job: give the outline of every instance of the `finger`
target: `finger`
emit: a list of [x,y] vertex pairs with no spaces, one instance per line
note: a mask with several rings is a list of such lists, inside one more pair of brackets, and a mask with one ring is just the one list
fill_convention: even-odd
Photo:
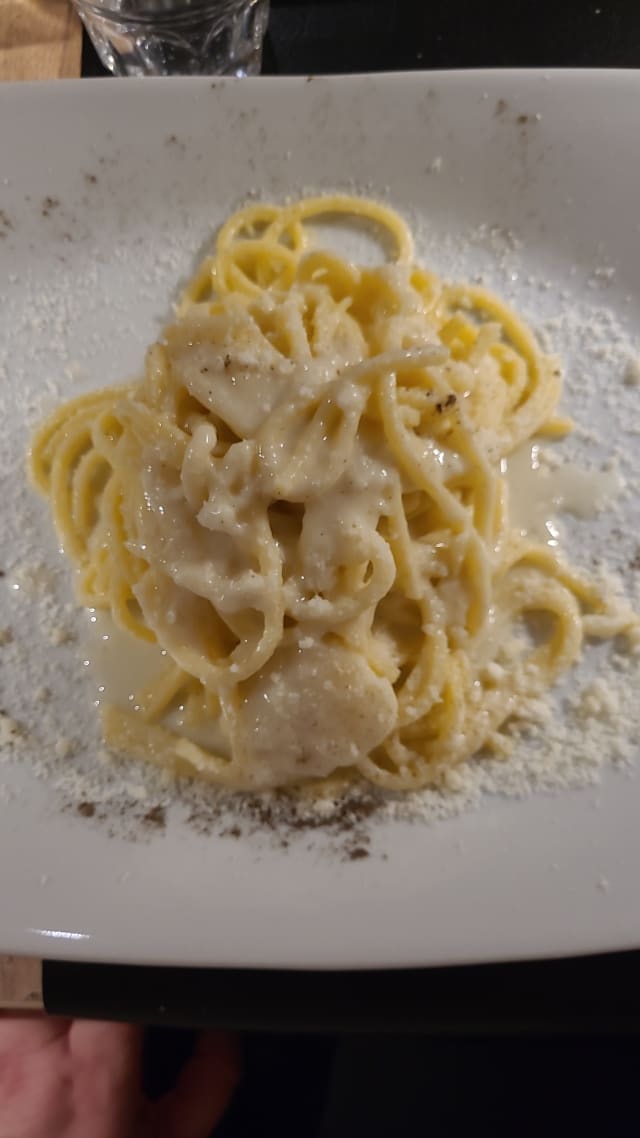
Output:
[[69,1021],[32,1013],[27,1015],[3,1015],[0,1019],[0,1138],[17,1138],[18,1134],[38,1138],[67,1132],[71,1117],[68,1097],[66,1093],[69,1077],[67,1057]]
[[69,1032],[69,1047],[73,1065],[79,1075],[76,1081],[79,1110],[88,1117],[102,1117],[113,1116],[115,1129],[120,1111],[124,1117],[142,1107],[141,1072],[143,1030],[136,1025],[96,1021],[75,1020]]
[[20,1013],[0,1012],[0,1051],[10,1050],[15,1054],[23,1055],[34,1051],[38,1051],[57,1040],[67,1032],[71,1021],[60,1017],[50,1017],[43,1013],[26,1012]]
[[143,1038],[143,1029],[137,1025],[124,1023],[83,1020],[75,1020],[70,1028],[69,1039],[72,1056],[88,1066],[99,1066],[109,1071],[111,1078],[119,1082],[140,1074]]
[[194,1055],[185,1066],[174,1089],[148,1108],[146,1133],[153,1138],[207,1138],[226,1110],[238,1082],[240,1070],[239,1053],[235,1039],[227,1034],[218,1032],[206,1032],[200,1036]]

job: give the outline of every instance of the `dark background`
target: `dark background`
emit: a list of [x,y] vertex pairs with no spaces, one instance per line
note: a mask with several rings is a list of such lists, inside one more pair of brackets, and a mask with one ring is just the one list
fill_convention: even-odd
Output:
[[[636,0],[524,0],[510,4],[465,0],[375,0],[271,0],[271,15],[265,48],[263,72],[267,74],[331,73],[432,68],[503,67],[640,67],[640,3]],[[82,69],[84,75],[105,74],[86,38]]]
[[[171,1022],[211,1021],[240,1028],[245,1058],[245,1079],[217,1138],[249,1138],[274,1135],[283,1138],[378,1138],[482,1136],[640,1138],[640,1049],[639,956],[627,954],[600,959],[478,969],[388,977],[365,976],[355,985],[340,976],[319,997],[317,977],[298,978],[294,992],[281,977],[199,976],[199,991],[208,993],[196,1017],[188,1009],[190,985],[177,973],[156,979]],[[640,0],[557,0],[498,5],[470,0],[430,0],[381,3],[367,0],[273,0],[262,69],[266,75],[470,67],[640,67]],[[193,1043],[192,1031],[155,1027],[148,1037],[147,1080],[152,1093],[168,1086]],[[139,973],[116,978],[139,1019],[156,1020]],[[81,1001],[79,983],[51,968],[45,973],[51,1002]],[[104,74],[85,37],[83,75]],[[95,991],[95,977],[88,976],[86,987]]]

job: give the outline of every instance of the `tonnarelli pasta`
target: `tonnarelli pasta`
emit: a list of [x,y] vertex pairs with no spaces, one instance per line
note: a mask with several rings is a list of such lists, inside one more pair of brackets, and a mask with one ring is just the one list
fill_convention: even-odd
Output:
[[[323,781],[338,773],[399,791],[440,782],[448,769],[482,749],[504,750],[504,724],[578,659],[585,636],[609,637],[629,629],[636,619],[571,570],[550,547],[531,541],[510,525],[508,492],[500,463],[534,434],[563,434],[568,425],[555,417],[561,381],[556,361],[542,354],[526,325],[490,291],[469,285],[450,286],[414,262],[412,234],[398,215],[381,203],[353,197],[312,197],[283,207],[258,203],[236,213],[221,228],[213,255],[205,259],[179,302],[176,320],[148,351],[143,377],[125,386],[87,394],[60,408],[35,436],[30,459],[33,482],[48,497],[65,551],[77,566],[80,604],[107,611],[125,635],[157,643],[163,651],[153,682],[141,686],[131,710],[108,705],[102,712],[106,741],[119,750],[242,790]],[[375,225],[394,250],[379,267],[360,267],[313,243],[312,221],[334,214]],[[528,633],[529,614],[543,614],[536,637]],[[217,743],[207,745],[206,727],[215,722]],[[180,730],[171,714],[181,708]]]

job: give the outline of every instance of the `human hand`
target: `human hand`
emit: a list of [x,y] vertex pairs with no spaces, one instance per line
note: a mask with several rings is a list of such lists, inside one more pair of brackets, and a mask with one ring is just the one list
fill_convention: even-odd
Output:
[[143,1030],[135,1025],[54,1018],[39,1015],[0,1015],[0,1138],[207,1138],[225,1111],[238,1079],[239,1066],[232,1039],[221,1033],[202,1033],[194,1054],[181,1073],[175,1088],[153,1104],[144,1099],[141,1084]]

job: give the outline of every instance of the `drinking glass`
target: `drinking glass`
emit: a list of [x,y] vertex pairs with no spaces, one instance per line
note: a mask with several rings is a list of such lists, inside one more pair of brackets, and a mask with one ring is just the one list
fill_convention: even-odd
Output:
[[260,71],[263,39],[268,20],[269,0],[73,0],[104,66],[116,75],[138,76],[159,75],[227,75],[244,76],[256,74]]

